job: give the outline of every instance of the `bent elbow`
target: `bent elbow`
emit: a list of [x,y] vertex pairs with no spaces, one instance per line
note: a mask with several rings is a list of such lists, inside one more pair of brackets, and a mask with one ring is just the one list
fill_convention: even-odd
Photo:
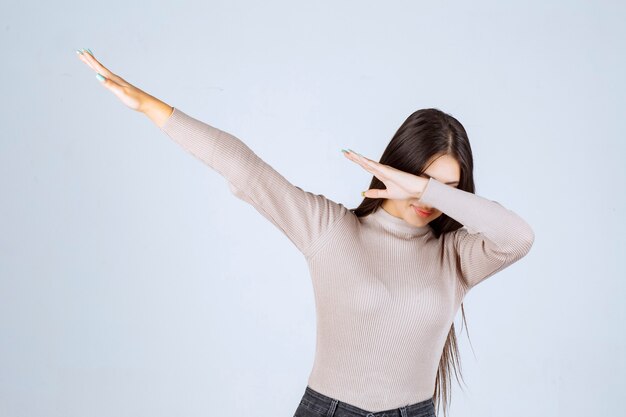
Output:
[[534,231],[531,226],[526,223],[524,228],[520,232],[517,243],[515,253],[516,251],[516,258],[519,259],[527,255],[532,247],[534,243],[535,239],[535,235]]

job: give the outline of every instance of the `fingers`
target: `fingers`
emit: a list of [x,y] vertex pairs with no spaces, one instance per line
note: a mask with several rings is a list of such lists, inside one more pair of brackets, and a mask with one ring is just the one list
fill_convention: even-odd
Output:
[[344,155],[349,159],[357,163],[363,168],[377,177],[382,181],[386,178],[385,170],[386,166],[377,162],[369,159],[351,150],[347,150],[349,151],[344,151]]
[[349,151],[344,151],[344,155],[349,159],[358,164],[364,168],[369,171],[372,167],[370,160],[369,160],[363,156],[351,150],[347,150]]
[[[386,177],[384,170],[387,168],[391,168],[385,165],[367,158],[350,149],[346,151],[342,149],[345,156],[349,159],[357,163],[366,170],[374,175],[386,185],[387,175]],[[389,191],[386,189],[372,189],[361,192],[363,197],[374,198],[389,198]]]
[[362,165],[364,165],[370,167],[376,167],[380,165],[382,165],[381,164],[368,158],[367,158],[360,154],[348,148],[348,152],[344,152],[347,157],[352,160]]
[[373,174],[372,169],[372,168],[363,161],[362,162],[361,158],[355,155],[348,152],[344,152],[344,155],[350,160],[356,163],[362,167],[364,169],[369,172]]
[[365,191],[361,194],[365,197],[372,198],[372,199],[379,198],[388,198],[388,190],[375,189],[372,189]]
[[122,87],[112,79],[104,77],[99,73],[95,76],[105,87],[115,94],[118,98],[123,98],[124,94]]
[[96,71],[99,73],[104,75],[108,78],[112,78],[113,73],[105,67],[87,50],[83,50],[82,59]]
[[88,59],[87,61],[86,55],[88,55],[88,53],[84,53],[80,51],[77,50],[79,59],[93,70],[97,72],[98,71]]
[[109,79],[115,80],[115,82],[121,85],[128,85],[123,79],[112,72],[98,61],[89,50],[85,49],[77,50],[79,59],[82,61],[95,71]]

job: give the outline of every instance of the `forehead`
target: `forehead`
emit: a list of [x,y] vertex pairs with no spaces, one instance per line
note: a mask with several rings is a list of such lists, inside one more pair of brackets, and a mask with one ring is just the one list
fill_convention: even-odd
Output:
[[460,172],[461,174],[460,166],[454,158],[448,155],[443,155],[433,159],[431,163],[427,167],[424,172],[428,177],[432,177],[443,183],[449,183],[458,182],[460,179]]

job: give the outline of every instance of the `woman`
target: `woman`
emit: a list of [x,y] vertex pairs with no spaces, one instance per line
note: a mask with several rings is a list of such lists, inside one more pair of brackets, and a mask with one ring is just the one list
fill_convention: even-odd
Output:
[[144,113],[168,136],[227,180],[233,194],[250,204],[285,234],[306,258],[314,285],[317,323],[316,351],[313,368],[295,416],[414,417],[435,416],[435,398],[447,408],[450,375],[449,368],[458,356],[453,320],[464,297],[471,288],[525,256],[534,242],[534,231],[520,216],[496,202],[474,194],[472,153],[465,129],[456,119],[436,109],[421,109],[409,116],[395,133],[378,163],[350,150],[342,150],[345,156],[374,176],[361,204],[355,209],[349,209],[323,196],[307,192],[293,185],[260,158],[237,137],[200,121],[138,89],[100,64],[88,50],[77,51],[79,58],[97,72],[97,78],[129,108]]

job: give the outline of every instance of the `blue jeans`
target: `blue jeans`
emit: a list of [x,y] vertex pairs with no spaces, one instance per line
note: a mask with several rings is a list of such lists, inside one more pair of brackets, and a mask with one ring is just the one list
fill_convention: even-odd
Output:
[[429,399],[416,403],[393,409],[376,412],[370,412],[355,406],[324,395],[314,390],[307,385],[304,394],[296,411],[293,417],[436,417],[434,403],[433,399]]

